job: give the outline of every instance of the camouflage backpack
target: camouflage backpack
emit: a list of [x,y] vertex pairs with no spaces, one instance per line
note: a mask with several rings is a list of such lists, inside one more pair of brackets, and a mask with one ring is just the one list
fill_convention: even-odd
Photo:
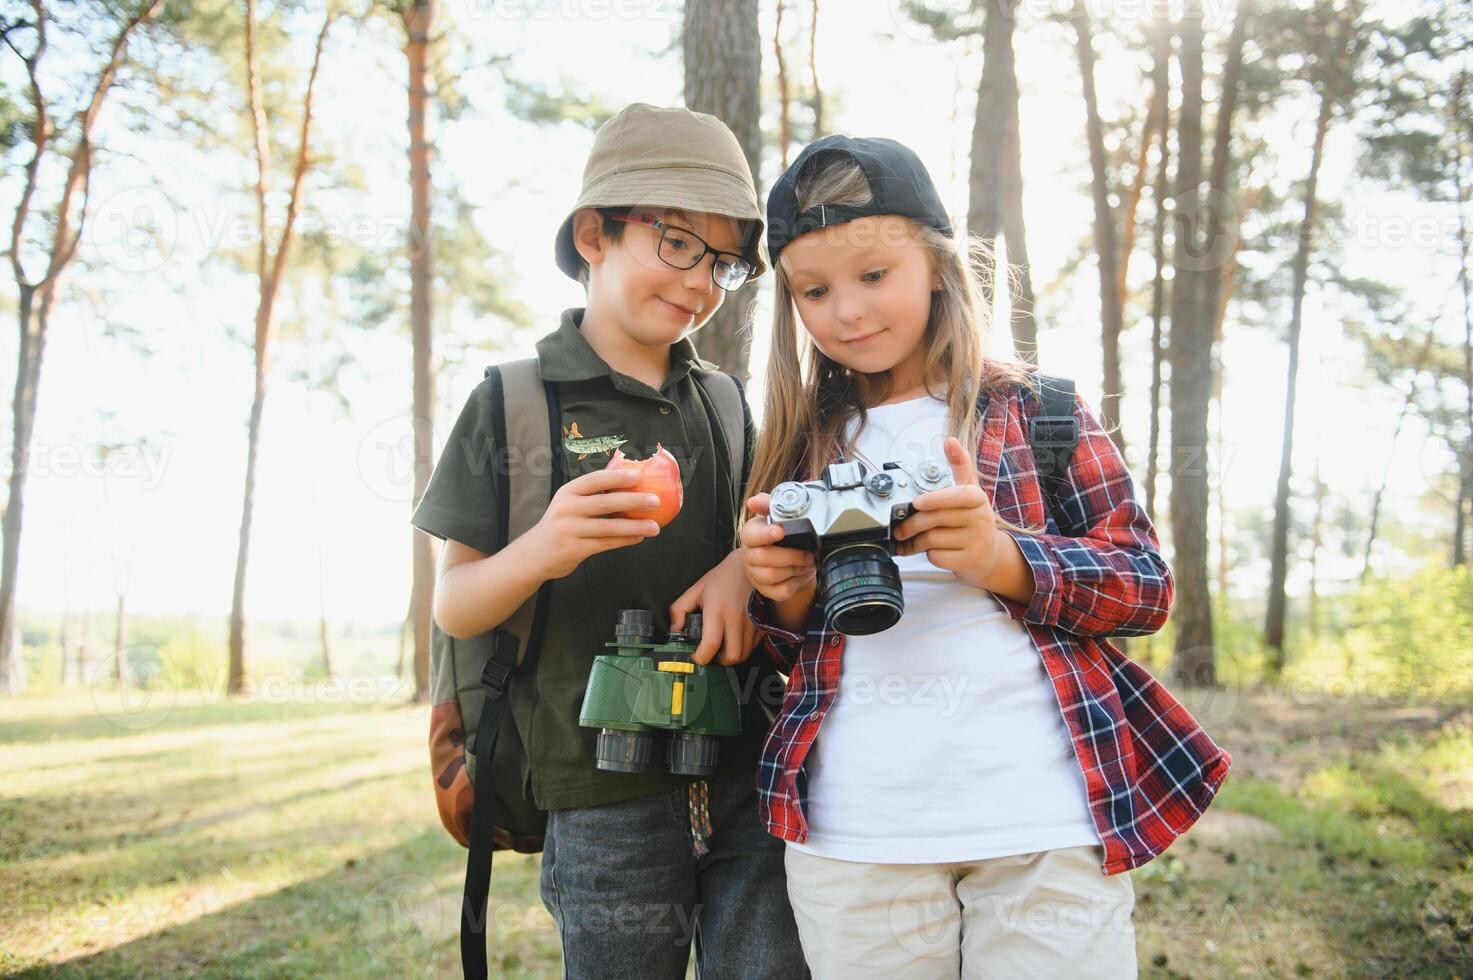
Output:
[[[467,977],[486,977],[486,931],[493,850],[542,851],[547,816],[532,800],[526,749],[510,712],[507,691],[512,678],[530,676],[536,668],[550,588],[547,582],[499,628],[461,641],[432,625],[430,676],[431,704],[429,748],[436,803],[444,827],[469,851],[462,910],[460,945],[463,971]],[[541,518],[564,476],[557,383],[541,381],[535,357],[487,368],[498,454],[494,460],[498,498],[510,503],[499,516],[498,550],[528,530]],[[692,373],[721,421],[716,430],[727,446],[734,505],[740,503],[745,462],[745,420],[740,383],[726,373],[696,369]],[[542,459],[550,456],[550,473],[545,480],[534,465],[511,465],[507,463]]]

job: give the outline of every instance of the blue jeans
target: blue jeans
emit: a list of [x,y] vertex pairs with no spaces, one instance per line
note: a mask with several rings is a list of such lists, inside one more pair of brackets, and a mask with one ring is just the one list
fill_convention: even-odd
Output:
[[711,831],[706,855],[693,855],[687,791],[683,788],[610,805],[550,811],[541,868],[541,897],[558,925],[564,958],[564,977],[574,980],[683,980],[693,944],[698,976],[704,980],[792,980],[809,977],[787,893],[783,842],[768,835],[758,820],[753,772],[708,777]]

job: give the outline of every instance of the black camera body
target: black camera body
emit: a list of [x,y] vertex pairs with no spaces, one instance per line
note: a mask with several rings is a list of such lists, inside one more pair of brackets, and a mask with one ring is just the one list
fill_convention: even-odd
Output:
[[816,552],[818,560],[818,597],[827,627],[848,635],[869,635],[887,630],[901,618],[905,603],[895,560],[894,528],[914,512],[914,500],[922,494],[954,485],[949,464],[932,460],[913,466],[887,461],[880,471],[872,472],[859,460],[842,460],[827,466],[820,481],[780,483],[772,492],[768,523],[782,526],[785,533],[778,545]]

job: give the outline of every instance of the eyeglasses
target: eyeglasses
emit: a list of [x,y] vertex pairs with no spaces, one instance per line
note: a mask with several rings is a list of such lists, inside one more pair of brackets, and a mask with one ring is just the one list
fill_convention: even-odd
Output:
[[617,212],[604,212],[604,216],[616,221],[650,226],[660,233],[657,249],[658,258],[675,269],[687,270],[693,268],[709,253],[714,256],[711,273],[714,284],[726,291],[733,291],[741,287],[750,277],[753,271],[753,265],[738,254],[715,249],[693,232],[649,217]]

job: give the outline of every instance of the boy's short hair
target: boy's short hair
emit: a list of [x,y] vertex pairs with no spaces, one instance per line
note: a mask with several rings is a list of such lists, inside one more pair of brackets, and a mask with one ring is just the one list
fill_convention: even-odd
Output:
[[[567,275],[587,285],[587,268],[572,239],[575,214],[584,208],[674,208],[727,216],[745,223],[742,251],[754,265],[753,279],[767,271],[765,222],[746,157],[734,134],[717,117],[680,107],[662,108],[634,102],[599,128],[585,168],[581,193],[557,232],[555,253],[558,266]],[[620,241],[619,233],[607,234],[610,220],[604,219],[602,233],[614,241]]]
[[[598,208],[597,212],[600,217],[600,239],[616,244],[622,242],[625,224],[610,217],[610,212],[615,209]],[[587,262],[579,254],[578,267],[576,277],[577,281],[586,288],[589,280],[589,268]]]

